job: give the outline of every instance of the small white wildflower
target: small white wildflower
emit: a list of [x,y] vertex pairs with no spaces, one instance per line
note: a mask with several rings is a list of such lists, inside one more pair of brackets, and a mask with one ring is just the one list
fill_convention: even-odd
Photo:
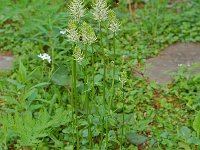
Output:
[[190,67],[191,66],[190,62],[187,62],[187,67]]
[[93,6],[93,11],[94,19],[100,22],[105,21],[106,20],[108,16],[107,17],[108,13],[108,8],[107,4],[105,0],[96,0],[96,2]]
[[183,64],[178,64],[179,67],[183,66]]
[[84,55],[80,48],[79,47],[75,47],[73,54],[74,60],[75,60],[79,63],[84,59]]
[[108,18],[109,22],[109,30],[111,30],[113,32],[117,32],[120,28],[120,23],[118,19],[117,19],[114,11],[113,10],[109,10]]
[[89,44],[89,45],[93,43],[97,40],[97,38],[93,29],[90,25],[85,22],[83,22],[83,26],[81,32],[82,30],[82,40],[84,44]]
[[72,1],[69,7],[70,13],[74,20],[79,22],[81,17],[85,16],[84,15],[85,10],[84,7],[84,0],[72,0]]
[[80,35],[79,35],[76,24],[74,21],[70,20],[68,26],[67,30],[66,28],[67,36],[68,40],[72,42],[78,42],[79,40]]
[[46,53],[42,53],[44,54],[40,54],[37,56],[43,60],[47,60],[50,64],[51,60],[51,57]]
[[67,30],[65,29],[66,30],[61,30],[60,33],[61,34],[63,35],[66,34]]

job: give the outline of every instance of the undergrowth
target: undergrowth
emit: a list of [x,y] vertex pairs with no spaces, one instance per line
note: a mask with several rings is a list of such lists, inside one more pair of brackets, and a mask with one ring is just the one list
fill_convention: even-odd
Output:
[[[117,4],[108,0],[109,8],[113,9],[121,23],[120,30],[115,34],[106,30],[106,23],[99,26],[92,18],[92,13],[86,14],[83,18],[94,30],[97,40],[92,45],[83,43],[81,36],[78,43],[69,42],[65,36],[60,34],[61,30],[65,29],[70,22],[71,15],[68,9],[70,2],[61,0],[50,1],[24,0],[15,1],[9,0],[0,0],[0,51],[10,51],[17,57],[12,71],[0,71],[0,149],[121,149],[197,149],[200,144],[199,133],[199,91],[200,79],[199,74],[190,75],[185,67],[181,68],[171,84],[162,86],[150,81],[145,76],[136,77],[133,70],[144,64],[146,59],[157,54],[164,48],[171,44],[178,42],[200,42],[200,0],[195,0],[172,4],[168,0],[161,1],[157,0],[143,1],[145,7],[135,10],[133,15],[129,14],[127,3],[121,1]],[[37,55],[40,53],[48,53],[54,63],[43,62]],[[83,57],[80,62],[74,50],[81,48],[81,52],[78,56]],[[87,0],[85,4],[88,10],[92,9],[91,1]],[[82,31],[82,26],[78,26],[78,30]],[[73,103],[76,98],[77,104]]]

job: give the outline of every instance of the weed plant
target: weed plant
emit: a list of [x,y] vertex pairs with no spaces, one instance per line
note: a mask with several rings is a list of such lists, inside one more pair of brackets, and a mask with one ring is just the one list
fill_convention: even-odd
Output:
[[12,51],[17,59],[11,72],[0,72],[0,149],[103,149],[153,149],[198,149],[199,143],[199,74],[189,78],[186,70],[180,70],[173,83],[167,86],[161,86],[149,81],[145,76],[137,77],[133,76],[132,68],[136,69],[144,63],[145,59],[158,53],[163,48],[170,44],[177,42],[200,42],[199,10],[200,4],[198,0],[171,5],[168,1],[152,0],[145,2],[144,8],[136,10],[132,23],[125,1],[120,1],[118,6],[111,1],[97,0],[93,3],[89,0],[85,1],[79,0],[65,1],[61,0],[49,1],[43,0],[39,1],[19,0],[21,1],[1,0],[0,11],[0,51]]

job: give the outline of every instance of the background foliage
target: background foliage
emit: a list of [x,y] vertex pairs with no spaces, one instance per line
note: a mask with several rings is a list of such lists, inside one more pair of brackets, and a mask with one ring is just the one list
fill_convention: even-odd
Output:
[[[72,134],[74,129],[72,125],[72,108],[70,99],[71,79],[70,54],[71,56],[70,46],[65,38],[60,35],[60,30],[65,28],[69,19],[68,6],[69,1],[61,0],[17,0],[0,0],[0,52],[10,51],[15,55],[16,59],[12,72],[0,72],[0,149],[10,149],[14,148],[19,149],[73,149],[73,139]],[[125,100],[125,126],[126,140],[124,143],[124,149],[137,149],[138,146],[136,138],[147,141],[143,144],[143,149],[196,149],[200,145],[199,132],[199,127],[200,73],[193,76],[189,74],[187,69],[183,67],[170,85],[162,86],[149,81],[146,77],[135,77],[132,68],[141,69],[137,66],[142,66],[147,58],[151,57],[159,53],[159,51],[171,44],[178,42],[200,42],[200,0],[187,1],[179,3],[165,0],[136,1],[145,4],[143,8],[130,11],[129,6],[133,6],[134,1],[130,4],[126,1],[120,1],[119,6],[110,0],[109,4],[117,13],[118,18],[122,21],[121,30],[117,37],[117,59],[116,63],[117,67],[116,73],[118,78],[121,71],[125,69],[128,73],[128,79],[127,84],[124,88]],[[114,109],[111,110],[113,115],[109,118],[109,149],[118,149],[122,119],[122,92],[119,81],[116,86],[116,96]],[[50,81],[47,76],[42,76],[43,71],[48,72],[50,67],[47,63],[44,71],[43,67],[36,54],[44,52],[50,53],[53,48],[55,52],[56,71]],[[91,116],[94,141],[94,148],[98,149],[98,140],[101,132],[100,119],[103,109],[98,102],[101,97],[101,90],[96,99],[98,108],[98,112],[94,112],[93,116]],[[85,110],[85,103],[80,101],[79,110],[80,115],[79,122],[81,149],[87,149],[88,145],[88,135],[86,118],[84,118]],[[101,59],[97,57],[98,62],[95,72],[95,84],[97,88],[102,86],[102,68]],[[79,83],[78,88],[79,92],[83,91],[83,85],[82,81],[84,77],[83,71],[78,71]],[[90,8],[91,1],[87,0],[86,3]],[[108,69],[111,73],[111,68],[112,64],[108,64]],[[108,38],[108,41],[112,38],[111,34]],[[108,74],[108,78],[111,78],[112,74]],[[111,60],[108,55],[107,60]],[[89,16],[85,17],[89,20]]]

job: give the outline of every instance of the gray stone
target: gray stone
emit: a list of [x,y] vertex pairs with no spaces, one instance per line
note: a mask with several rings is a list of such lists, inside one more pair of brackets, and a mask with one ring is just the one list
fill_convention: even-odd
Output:
[[1,56],[0,54],[0,70],[7,70],[11,69],[12,65],[12,63],[14,59],[12,56]]
[[[155,81],[158,83],[163,84],[170,83],[172,80],[172,74],[176,72],[180,66],[185,65],[189,67],[190,67],[195,64],[200,64],[200,43],[177,43],[173,45],[172,45],[165,49],[161,51],[159,55],[153,58],[151,58],[146,61],[146,65],[144,73],[147,77],[148,76],[151,81]],[[200,72],[200,68],[196,68],[196,71],[194,72]]]

